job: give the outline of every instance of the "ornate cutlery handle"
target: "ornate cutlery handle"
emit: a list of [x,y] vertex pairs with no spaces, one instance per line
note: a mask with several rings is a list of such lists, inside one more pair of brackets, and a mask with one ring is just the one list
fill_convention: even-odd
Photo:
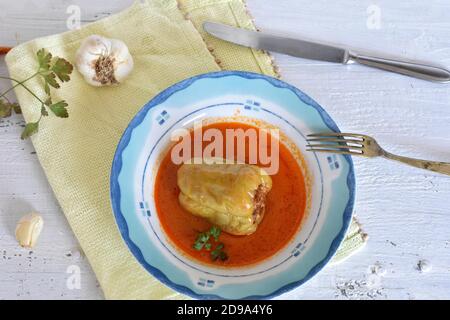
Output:
[[415,77],[421,79],[439,82],[446,82],[450,81],[450,71],[447,70],[438,66],[427,65],[415,62],[410,62],[371,56],[359,54],[351,51],[349,53],[349,61],[354,61],[364,65],[398,73],[409,76]]
[[423,160],[411,158],[395,155],[385,151],[382,156],[388,159],[397,161],[416,167],[428,170],[445,174],[450,176],[450,163],[433,161]]

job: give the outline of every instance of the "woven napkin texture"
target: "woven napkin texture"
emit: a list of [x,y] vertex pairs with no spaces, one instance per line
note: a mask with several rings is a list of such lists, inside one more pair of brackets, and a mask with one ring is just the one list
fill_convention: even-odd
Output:
[[[254,25],[246,10],[245,4],[240,0],[191,0],[185,1],[167,0],[141,0],[122,12],[85,26],[78,30],[34,40],[18,46],[7,55],[6,60],[12,78],[25,79],[36,71],[37,65],[35,57],[37,50],[43,47],[53,54],[73,61],[81,40],[92,34],[125,40],[135,61],[135,67],[131,76],[120,86],[96,88],[89,86],[76,70],[72,75],[72,80],[53,93],[54,101],[65,99],[69,104],[69,119],[62,119],[50,116],[42,120],[39,131],[32,139],[37,155],[55,195],[94,271],[107,299],[159,299],[184,298],[156,280],[138,264],[122,240],[112,214],[109,195],[109,178],[112,161],[116,146],[128,123],[140,108],[160,91],[181,80],[198,74],[226,69],[246,70],[276,76],[271,57],[260,51],[235,46],[212,38],[204,34],[200,27],[205,19],[253,29]],[[40,111],[40,104],[20,86],[15,91],[26,121],[37,121]],[[353,242],[345,241],[337,256],[345,257],[365,242],[357,225]],[[41,82],[33,79],[26,84],[41,97],[45,97]]]

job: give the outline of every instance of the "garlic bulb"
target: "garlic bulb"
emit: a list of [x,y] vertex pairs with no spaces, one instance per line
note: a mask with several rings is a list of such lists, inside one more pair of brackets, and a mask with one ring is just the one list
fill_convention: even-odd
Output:
[[15,234],[17,239],[19,243],[22,247],[31,248],[35,245],[43,227],[43,219],[39,214],[35,213],[31,213],[26,215],[20,219],[16,227]]
[[102,86],[118,84],[124,81],[127,76],[131,73],[134,65],[133,59],[125,43],[116,39],[110,39],[97,35],[92,35],[84,39],[76,55],[76,66],[79,72],[83,75],[85,80],[91,85],[96,86]]

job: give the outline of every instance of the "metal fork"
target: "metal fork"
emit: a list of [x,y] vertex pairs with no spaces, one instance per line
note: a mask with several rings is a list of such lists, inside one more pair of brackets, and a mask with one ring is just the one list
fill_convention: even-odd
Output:
[[323,132],[325,133],[308,134],[308,140],[307,151],[335,153],[371,157],[379,157],[379,156],[404,163],[419,168],[450,175],[450,163],[424,160],[417,159],[400,156],[390,153],[381,148],[375,139],[366,135],[361,134],[347,133]]

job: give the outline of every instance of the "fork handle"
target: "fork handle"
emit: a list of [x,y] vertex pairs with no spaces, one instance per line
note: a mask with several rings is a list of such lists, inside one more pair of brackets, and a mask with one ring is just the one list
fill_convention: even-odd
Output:
[[349,61],[354,61],[364,65],[381,69],[405,75],[425,80],[440,82],[446,82],[450,81],[450,71],[439,66],[435,66],[430,64],[424,64],[417,62],[404,61],[384,58],[356,53],[351,50],[348,54]]
[[448,175],[450,175],[450,163],[424,160],[417,159],[411,158],[395,155],[385,151],[382,156],[386,158],[397,161],[416,167]]

